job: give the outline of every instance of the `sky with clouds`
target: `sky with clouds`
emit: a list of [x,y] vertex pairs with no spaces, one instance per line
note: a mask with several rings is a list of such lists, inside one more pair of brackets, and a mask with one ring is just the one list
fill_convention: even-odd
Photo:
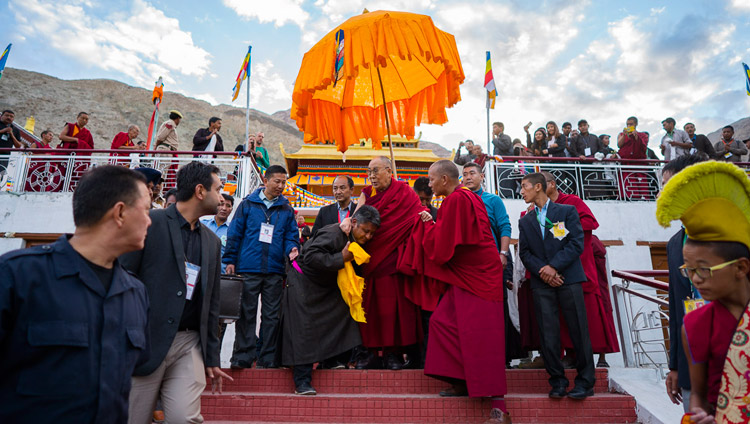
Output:
[[[750,61],[750,0],[618,1],[531,1],[411,0],[221,0],[212,1],[120,0],[97,2],[90,0],[8,0],[0,4],[0,44],[14,43],[7,66],[40,72],[66,79],[107,78],[150,89],[158,76],[164,76],[166,90],[175,91],[216,104],[231,102],[231,89],[249,43],[253,49],[250,107],[269,113],[291,108],[291,94],[303,55],[321,36],[365,8],[408,11],[430,15],[439,28],[455,35],[467,80],[461,87],[462,101],[448,112],[449,122],[442,126],[422,126],[423,138],[453,148],[460,139],[472,138],[486,143],[487,134],[484,87],[485,51],[490,50],[499,97],[496,108],[490,112],[490,121],[504,121],[508,135],[521,138],[523,125],[532,120],[534,129],[551,119],[559,123],[587,118],[593,133],[617,133],[631,114],[640,117],[640,130],[650,131],[655,145],[664,117],[674,116],[679,123],[696,122],[699,132],[709,132],[750,114],[750,97],[746,95],[741,63]],[[234,105],[245,106],[244,90]]]

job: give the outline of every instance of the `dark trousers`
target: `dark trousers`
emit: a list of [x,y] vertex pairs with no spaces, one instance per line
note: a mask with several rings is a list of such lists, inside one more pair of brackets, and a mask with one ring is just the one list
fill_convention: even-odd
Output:
[[281,275],[275,274],[244,274],[243,293],[240,318],[236,324],[236,336],[231,363],[249,366],[256,358],[256,317],[258,305],[258,296],[261,295],[261,324],[262,344],[258,358],[258,364],[267,367],[276,366],[276,350],[278,341],[279,317],[283,279]]
[[588,389],[594,388],[595,372],[593,353],[588,331],[588,325],[583,293],[581,284],[565,284],[555,288],[545,285],[541,287],[536,287],[532,289],[535,312],[540,332],[541,350],[547,372],[550,376],[549,382],[552,387],[567,387],[569,382],[565,375],[565,371],[560,357],[561,353],[560,324],[560,311],[565,320],[575,349],[577,353],[576,366],[578,373],[575,379],[575,385]]
[[312,373],[313,369],[313,364],[306,364],[304,365],[294,365],[293,370],[293,379],[295,387],[299,387],[303,383],[311,384]]

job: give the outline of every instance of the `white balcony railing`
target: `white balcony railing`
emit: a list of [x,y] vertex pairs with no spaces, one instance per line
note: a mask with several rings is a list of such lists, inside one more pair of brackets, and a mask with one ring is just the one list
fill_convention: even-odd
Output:
[[2,190],[20,193],[25,192],[69,192],[74,190],[77,183],[85,171],[92,167],[110,164],[126,166],[132,169],[142,167],[154,168],[162,173],[164,191],[176,187],[176,176],[178,168],[192,161],[198,161],[210,163],[218,167],[222,181],[226,187],[234,186],[235,196],[243,197],[253,191],[263,183],[252,158],[245,156],[239,157],[230,153],[194,156],[191,152],[157,153],[150,151],[126,154],[122,156],[112,156],[117,151],[92,151],[83,153],[71,151],[59,152],[57,150],[11,151],[9,156],[0,156],[0,175],[2,175]]

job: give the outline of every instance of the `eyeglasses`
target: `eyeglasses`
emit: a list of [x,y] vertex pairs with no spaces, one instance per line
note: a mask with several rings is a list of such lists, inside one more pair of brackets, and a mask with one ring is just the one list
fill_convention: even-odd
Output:
[[373,175],[379,173],[381,169],[391,169],[389,168],[376,168],[378,167],[370,169],[369,167],[366,171],[366,173],[369,175]]
[[702,279],[707,279],[713,277],[713,271],[720,270],[730,265],[739,261],[739,258],[737,259],[720,264],[710,267],[704,267],[692,268],[688,267],[684,264],[680,267],[679,267],[681,275],[687,278],[690,278],[696,274]]

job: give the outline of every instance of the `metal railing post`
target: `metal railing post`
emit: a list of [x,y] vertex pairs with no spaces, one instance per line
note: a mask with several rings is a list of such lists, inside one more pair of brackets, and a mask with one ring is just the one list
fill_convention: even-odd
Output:
[[626,320],[623,319],[623,314],[625,314],[627,310],[627,306],[625,303],[625,293],[621,293],[621,285],[613,283],[612,288],[613,300],[619,333],[620,333],[620,343],[625,367],[633,367],[637,366],[636,363],[631,334],[630,323]]

